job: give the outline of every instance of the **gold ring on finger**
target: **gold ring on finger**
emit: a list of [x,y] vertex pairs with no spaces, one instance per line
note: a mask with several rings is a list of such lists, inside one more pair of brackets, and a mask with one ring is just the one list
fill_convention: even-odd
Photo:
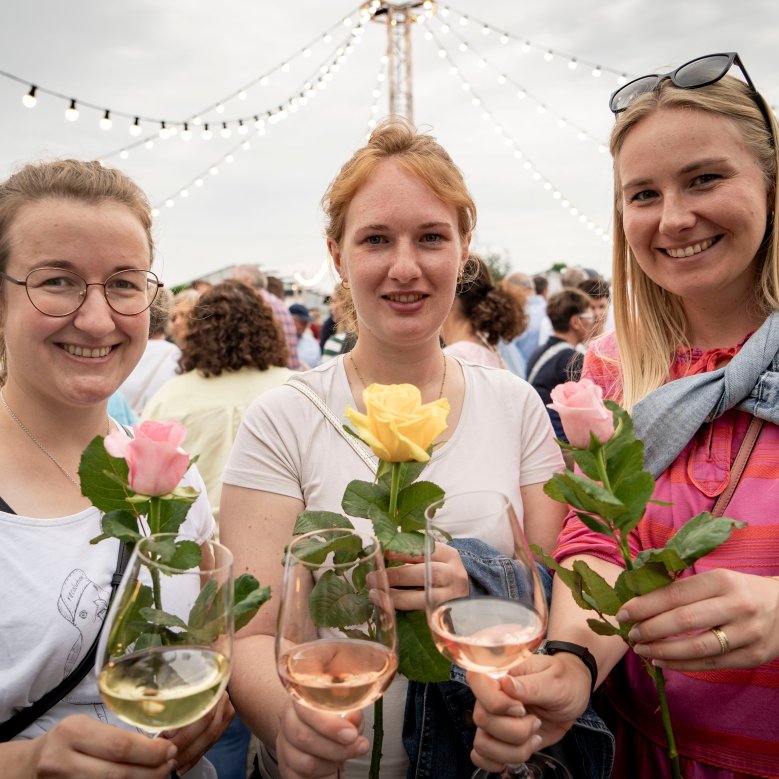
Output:
[[720,654],[723,655],[727,653],[730,649],[729,642],[726,634],[720,625],[720,627],[712,627],[710,630],[718,640],[720,647]]

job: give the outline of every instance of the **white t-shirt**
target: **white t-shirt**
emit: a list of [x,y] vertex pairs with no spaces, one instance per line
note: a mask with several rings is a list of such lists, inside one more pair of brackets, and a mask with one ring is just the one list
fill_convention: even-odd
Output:
[[[521,523],[523,516],[520,487],[545,481],[562,469],[562,458],[547,413],[533,387],[507,371],[461,363],[465,381],[465,393],[460,420],[450,439],[436,449],[421,478],[437,483],[448,494],[471,490],[500,490],[512,501]],[[339,511],[345,488],[350,480],[373,478],[366,465],[308,398],[289,385],[266,392],[247,409],[223,477],[223,482],[301,499],[309,510]],[[381,772],[382,779],[401,779],[406,776],[407,757],[402,745],[401,734],[407,681],[398,675],[384,697],[384,753]],[[341,356],[297,377],[312,387],[343,423],[346,406],[355,406]],[[349,778],[367,776],[370,754],[348,763]],[[372,738],[372,706],[364,710],[366,737]],[[370,521],[354,517],[355,528],[370,529]],[[479,528],[471,528],[470,536],[480,538]],[[486,542],[498,545],[495,539],[482,538]]]
[[[111,590],[110,581],[116,567],[119,543],[112,538],[91,546],[89,540],[100,534],[101,511],[91,507],[73,515],[49,519],[40,519],[0,511],[0,584],[5,595],[0,617],[0,721],[4,721],[58,685],[89,651],[106,615]],[[73,691],[16,738],[27,739],[43,735],[66,716],[80,713],[122,728],[130,727],[116,718],[102,702],[94,673],[89,673]],[[213,534],[214,525],[202,480],[193,466],[181,482],[202,492],[191,508],[179,532],[205,540]],[[185,774],[190,779],[214,777],[213,769],[206,760],[202,766]]]
[[144,353],[136,366],[127,378],[119,388],[127,401],[136,413],[140,415],[148,401],[163,384],[178,374],[178,362],[181,356],[181,352],[178,346],[164,339],[150,338],[147,343]]

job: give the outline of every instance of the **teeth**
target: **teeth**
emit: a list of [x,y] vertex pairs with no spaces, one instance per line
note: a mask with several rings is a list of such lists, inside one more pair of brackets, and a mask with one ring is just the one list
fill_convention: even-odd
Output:
[[716,239],[709,239],[705,241],[685,248],[675,249],[668,249],[666,250],[669,255],[674,258],[683,258],[692,256],[701,252],[713,245]]
[[93,358],[103,357],[109,354],[112,347],[106,346],[93,349],[69,344],[64,344],[63,347],[66,352],[75,356]]
[[397,302],[406,303],[416,302],[422,298],[422,295],[389,295],[390,299]]

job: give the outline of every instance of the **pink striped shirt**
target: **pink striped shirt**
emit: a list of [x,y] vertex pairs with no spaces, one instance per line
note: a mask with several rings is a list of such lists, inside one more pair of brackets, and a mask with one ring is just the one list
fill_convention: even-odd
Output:
[[[779,777],[779,658],[755,669],[686,673],[665,670],[666,688],[685,779],[744,779],[748,777]],[[670,502],[672,506],[651,506],[629,540],[633,554],[643,549],[661,547],[691,516],[711,508],[728,481],[731,466],[751,418],[743,412],[730,411],[710,424],[705,424],[657,481],[653,498]],[[779,576],[779,427],[766,422],[727,511],[727,516],[748,522],[744,529],[736,530],[727,542],[699,561],[683,576],[720,567],[755,575]],[[615,777],[670,777],[664,754],[664,738],[653,684],[638,658],[631,651],[609,677],[606,687],[608,697],[625,722],[619,727]],[[559,540],[555,555],[558,560],[587,553],[620,565],[612,540],[592,532],[571,512]],[[582,375],[603,386],[605,396],[619,402],[621,391],[616,340],[609,334],[586,355]],[[711,370],[724,358],[733,356],[742,344],[729,349],[679,350],[671,370],[673,378]]]

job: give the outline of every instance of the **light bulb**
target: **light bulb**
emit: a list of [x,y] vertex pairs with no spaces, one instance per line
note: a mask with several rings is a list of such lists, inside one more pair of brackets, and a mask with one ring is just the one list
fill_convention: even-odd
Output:
[[119,154],[120,158],[124,160],[128,159],[129,155],[129,154],[128,150],[124,149],[122,149]]
[[244,124],[243,120],[239,120],[239,125],[237,130],[238,134],[242,135],[246,135],[248,132],[248,127]]
[[131,135],[136,136],[141,135],[142,129],[139,122],[139,118],[135,116],[135,119],[132,125],[130,125],[129,132]]
[[222,128],[220,131],[220,134],[222,138],[228,138],[232,135],[232,131],[231,130],[227,125],[226,123],[223,123]]
[[76,100],[71,98],[69,107],[65,110],[65,116],[67,120],[73,122],[77,120],[79,116],[79,112],[76,106]]
[[216,112],[222,114],[225,110],[225,109],[224,105],[220,103],[215,108]]
[[112,121],[110,117],[110,113],[109,110],[105,110],[104,116],[99,120],[99,127],[104,130],[110,130],[112,126]]
[[201,132],[201,136],[203,140],[209,140],[212,138],[213,134],[209,127],[208,123],[203,125],[203,129]]
[[245,90],[241,90],[237,95],[239,100],[246,100],[247,96],[247,94]]
[[37,99],[36,94],[37,88],[34,84],[28,92],[22,98],[22,102],[25,107],[29,108],[33,108],[37,103]]
[[181,133],[181,139],[185,141],[191,140],[192,136],[192,132],[189,128],[188,123],[185,123],[183,129]]

